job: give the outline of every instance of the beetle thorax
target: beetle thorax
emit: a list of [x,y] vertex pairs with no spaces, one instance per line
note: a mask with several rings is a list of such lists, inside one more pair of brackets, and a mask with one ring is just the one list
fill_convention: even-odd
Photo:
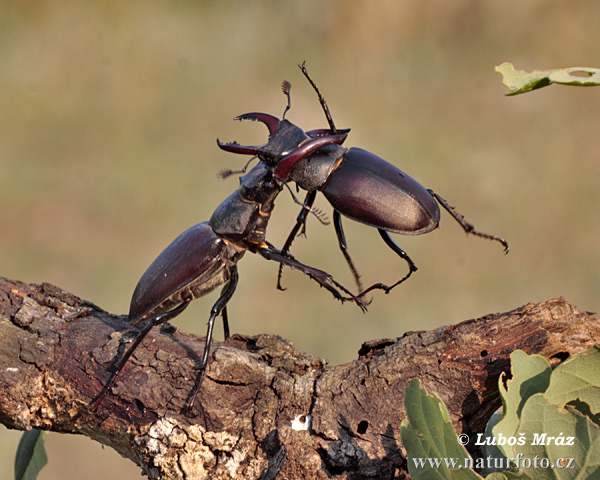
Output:
[[320,190],[325,184],[339,161],[345,153],[347,149],[338,145],[329,145],[319,149],[317,152],[299,161],[290,174],[290,180],[296,182],[299,187],[308,191]]

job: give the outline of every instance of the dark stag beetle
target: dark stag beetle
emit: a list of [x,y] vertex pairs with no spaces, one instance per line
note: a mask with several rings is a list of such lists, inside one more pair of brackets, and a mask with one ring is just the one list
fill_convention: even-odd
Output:
[[[293,181],[301,188],[308,192],[296,223],[283,247],[283,252],[288,252],[296,235],[304,233],[307,214],[311,212],[317,191],[321,191],[334,208],[333,219],[340,248],[351,270],[359,289],[359,299],[371,290],[380,289],[388,293],[395,287],[410,277],[417,267],[406,253],[391,237],[389,232],[410,235],[426,234],[438,227],[440,219],[439,203],[460,225],[466,233],[500,242],[507,254],[509,250],[508,243],[501,237],[479,232],[443,198],[431,189],[427,189],[395,166],[375,155],[360,148],[345,148],[340,145],[350,131],[336,129],[327,105],[316,85],[310,77],[303,62],[299,67],[317,94],[330,128],[313,130],[305,132],[285,119],[285,114],[290,107],[290,84],[284,81],[282,88],[289,100],[282,120],[268,114],[254,112],[241,115],[235,119],[260,121],[267,126],[269,133],[268,143],[261,146],[242,146],[235,142],[224,144],[218,141],[218,146],[225,151],[256,156],[263,163],[273,169],[279,180],[284,182]],[[356,269],[349,255],[341,220],[341,215],[376,228],[387,245],[408,263],[409,271],[405,276],[390,286],[378,283],[363,289]],[[278,288],[283,289],[280,284],[283,262],[278,274]],[[234,172],[225,171],[223,177]]]
[[[363,302],[325,272],[301,263],[287,252],[278,249],[266,241],[265,234],[277,195],[282,191],[284,184],[279,178],[286,176],[264,163],[259,163],[240,179],[240,187],[216,209],[209,221],[195,225],[178,236],[153,262],[140,279],[132,297],[128,319],[132,325],[142,325],[131,345],[111,368],[111,374],[103,389],[92,403],[92,409],[96,409],[139,344],[153,327],[164,323],[178,315],[194,300],[225,284],[220,296],[210,311],[203,355],[194,387],[186,401],[184,411],[191,411],[202,382],[208,361],[214,322],[219,313],[223,319],[225,339],[230,338],[226,306],[235,291],[238,280],[237,263],[247,250],[259,254],[265,258],[301,271],[342,301],[354,301],[361,309],[366,310]],[[327,135],[318,144],[342,143],[345,133]]]

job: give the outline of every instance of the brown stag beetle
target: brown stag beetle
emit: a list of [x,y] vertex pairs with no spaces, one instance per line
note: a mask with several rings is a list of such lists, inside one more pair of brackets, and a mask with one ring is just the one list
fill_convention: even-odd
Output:
[[[111,374],[103,389],[91,403],[92,409],[96,409],[139,344],[154,326],[165,323],[179,314],[194,300],[225,284],[220,296],[210,311],[203,355],[194,387],[186,401],[184,411],[190,411],[202,382],[208,361],[214,322],[219,313],[223,319],[225,339],[229,339],[229,329],[226,306],[235,291],[238,281],[237,263],[246,251],[260,254],[265,258],[301,271],[342,301],[354,301],[361,309],[366,310],[363,302],[325,272],[301,263],[286,251],[279,250],[265,240],[265,233],[277,195],[282,191],[284,184],[265,163],[260,162],[240,179],[240,187],[217,207],[210,220],[191,227],[176,238],[155,260],[141,277],[133,294],[128,318],[132,325],[141,325],[132,343],[119,360],[110,367]],[[320,145],[341,143],[345,137],[344,133],[328,135]]]
[[[299,67],[316,92],[330,127],[306,132],[285,119],[285,114],[290,107],[290,84],[286,80],[281,87],[289,100],[282,120],[268,114],[254,112],[241,115],[235,119],[260,121],[267,126],[269,133],[269,142],[261,146],[242,146],[235,142],[225,144],[217,140],[218,146],[225,151],[256,156],[261,162],[272,168],[275,177],[284,182],[293,181],[301,188],[308,192],[295,226],[290,233],[282,250],[287,253],[296,235],[304,233],[307,215],[311,211],[317,191],[321,191],[334,208],[333,219],[340,248],[351,270],[359,289],[359,299],[371,290],[380,289],[388,293],[395,287],[410,277],[417,267],[407,254],[391,237],[389,232],[410,235],[426,234],[438,227],[440,219],[439,203],[460,225],[466,233],[496,241],[503,245],[506,254],[509,250],[508,244],[503,238],[478,231],[440,195],[426,188],[392,164],[369,152],[359,148],[346,148],[341,146],[349,131],[336,129],[326,102],[309,75],[303,62]],[[405,276],[390,286],[378,283],[363,289],[356,269],[349,255],[341,220],[341,215],[376,228],[387,245],[408,263],[409,271]],[[280,284],[283,262],[278,274],[278,288],[283,289]],[[234,173],[226,170],[223,176]]]

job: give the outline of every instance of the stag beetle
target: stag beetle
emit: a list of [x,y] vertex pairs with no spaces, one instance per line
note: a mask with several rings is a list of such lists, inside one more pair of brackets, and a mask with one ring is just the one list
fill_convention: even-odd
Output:
[[[466,233],[496,241],[503,245],[506,254],[509,250],[508,244],[503,238],[478,231],[442,197],[431,189],[427,189],[395,166],[369,152],[359,148],[346,148],[341,146],[349,131],[336,129],[325,100],[309,75],[303,62],[299,67],[317,94],[330,128],[305,131],[285,119],[285,114],[290,107],[290,82],[283,82],[283,91],[289,99],[282,121],[269,114],[253,112],[237,116],[235,120],[252,120],[264,123],[269,131],[269,142],[261,146],[243,146],[236,143],[222,143],[217,139],[218,147],[229,152],[257,156],[261,162],[273,168],[275,175],[283,182],[293,181],[302,189],[308,192],[297,221],[284,244],[283,251],[288,252],[293,240],[300,230],[304,234],[307,215],[311,211],[317,191],[321,191],[334,208],[333,219],[340,248],[351,270],[359,289],[359,299],[371,290],[380,289],[388,293],[395,287],[410,277],[417,267],[406,253],[391,237],[389,232],[410,235],[425,234],[437,228],[440,220],[440,211],[438,203],[459,223]],[[387,245],[408,263],[409,271],[405,276],[390,286],[379,283],[363,289],[356,269],[349,255],[341,220],[341,215],[376,228]],[[277,288],[282,289],[280,281],[283,264],[280,264]]]
[[[91,404],[96,409],[139,344],[154,326],[165,323],[179,314],[194,300],[225,284],[220,296],[211,309],[202,360],[195,384],[186,402],[185,411],[191,410],[202,381],[208,361],[214,322],[219,313],[223,319],[225,339],[230,338],[226,306],[235,291],[238,280],[237,263],[247,250],[259,254],[265,258],[301,271],[331,292],[340,301],[352,300],[365,312],[364,303],[325,272],[299,262],[289,253],[278,249],[266,241],[265,234],[277,195],[283,190],[284,184],[267,164],[259,163],[241,178],[239,188],[217,207],[210,220],[193,226],[180,235],[159,255],[142,276],[133,293],[128,317],[131,325],[142,325],[131,345],[111,368],[111,374],[103,389]],[[327,135],[324,144],[342,143],[345,133]]]

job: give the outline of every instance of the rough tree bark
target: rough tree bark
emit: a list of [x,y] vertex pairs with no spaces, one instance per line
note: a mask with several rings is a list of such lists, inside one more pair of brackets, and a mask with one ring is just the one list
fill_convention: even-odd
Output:
[[355,362],[329,368],[322,359],[297,351],[290,342],[273,335],[235,336],[227,343],[214,343],[212,361],[192,416],[181,415],[181,409],[192,386],[204,339],[172,329],[156,329],[143,342],[95,413],[86,408],[107,380],[107,369],[122,350],[129,330],[126,317],[113,315],[54,286],[29,284],[0,278],[0,420],[5,426],[23,430],[35,428],[86,435],[112,448],[138,464],[149,478],[273,479],[306,479],[408,478],[398,429],[404,416],[403,392],[408,381],[418,377],[427,390],[438,392],[447,405],[458,431],[469,433],[481,431],[491,413],[501,405],[496,387],[500,373],[509,370],[509,354],[518,348],[543,355],[554,364],[600,341],[600,322],[597,315],[580,311],[561,298],[425,332],[409,332],[401,337],[364,343]]

